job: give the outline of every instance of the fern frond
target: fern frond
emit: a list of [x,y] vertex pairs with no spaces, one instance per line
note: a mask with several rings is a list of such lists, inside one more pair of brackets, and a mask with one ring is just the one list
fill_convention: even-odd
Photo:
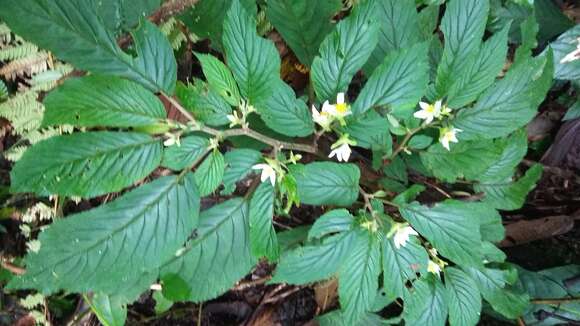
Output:
[[30,85],[30,89],[34,91],[47,91],[51,90],[57,86],[60,79],[68,75],[73,71],[73,67],[67,64],[57,63],[53,69],[45,71],[35,75],[30,79],[28,81]]
[[28,146],[23,145],[19,145],[17,146],[13,146],[8,149],[8,150],[4,151],[3,155],[6,160],[14,162],[18,161],[22,156],[25,151],[27,150]]
[[10,28],[4,23],[0,23],[0,48],[4,47],[2,46],[4,45],[8,45],[12,40],[12,34]]
[[3,81],[1,79],[0,82],[0,102],[2,102],[6,99],[8,98],[8,91],[7,87]]
[[20,93],[0,105],[0,116],[10,121],[14,130],[15,134],[21,135],[26,132],[37,129],[40,126],[43,116],[44,109],[43,104],[37,101],[37,94],[32,91],[27,91],[29,92]]
[[0,76],[3,76],[7,79],[12,80],[19,76],[28,75],[28,76],[42,72],[47,70],[48,66],[49,54],[46,52],[39,52],[29,56],[13,61],[0,68]]
[[0,61],[11,61],[24,58],[32,55],[38,52],[38,47],[31,43],[27,42],[18,45],[10,46],[0,49]]
[[168,20],[160,25],[159,27],[162,32],[169,40],[171,45],[174,50],[178,50],[187,38],[183,31],[179,28],[179,24],[183,24],[173,17]]

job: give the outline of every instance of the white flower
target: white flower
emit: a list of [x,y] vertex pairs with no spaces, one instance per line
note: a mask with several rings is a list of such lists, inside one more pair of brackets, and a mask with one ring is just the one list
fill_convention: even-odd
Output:
[[330,131],[330,126],[334,118],[330,115],[329,110],[329,104],[327,100],[323,105],[321,113],[320,111],[319,113],[314,105],[311,107],[312,113],[313,121],[319,125],[326,131]]
[[237,125],[242,125],[243,123],[243,118],[239,116],[238,112],[237,111],[233,111],[233,114],[228,115],[226,116],[227,118],[230,122],[229,127],[234,127]]
[[345,94],[343,93],[338,93],[337,96],[336,104],[332,105],[328,104],[328,101],[324,103],[323,108],[323,112],[325,111],[325,107],[328,112],[333,116],[339,119],[342,119],[347,116],[352,114],[352,111],[350,110],[350,106],[346,103],[345,98]]
[[180,139],[179,135],[177,135],[170,133],[168,133],[164,134],[168,137],[163,143],[165,147],[168,147],[176,145],[179,147],[180,145]]
[[441,99],[434,104],[429,104],[424,102],[420,102],[419,104],[421,108],[421,110],[414,113],[414,117],[416,118],[425,120],[426,125],[427,124],[431,123],[434,119],[434,118],[438,118],[441,114],[442,103]]
[[429,260],[427,268],[428,272],[430,272],[436,275],[438,275],[441,273],[441,269],[440,265],[439,265],[431,260]]
[[335,156],[339,162],[342,161],[347,162],[349,159],[351,152],[350,146],[346,143],[345,143],[336,148],[331,151],[328,157],[331,158]]
[[273,167],[268,164],[263,163],[261,164],[257,164],[252,167],[252,169],[257,170],[261,170],[261,182],[263,182],[269,179],[272,186],[274,186],[276,181],[276,173]]
[[32,240],[28,242],[27,241],[26,246],[29,252],[39,253],[38,252],[41,247],[41,242],[38,240]]
[[418,234],[411,226],[407,225],[406,226],[398,227],[393,239],[395,246],[398,250],[402,245],[404,247],[409,239],[410,236],[413,235],[417,236]]
[[161,291],[162,289],[162,285],[157,283],[156,284],[152,284],[150,287],[150,290],[157,291]]
[[462,132],[462,130],[456,128],[450,127],[448,128],[441,128],[440,130],[440,134],[439,141],[442,145],[442,146],[448,150],[450,150],[450,142],[458,143],[458,139],[456,137],[457,133]]

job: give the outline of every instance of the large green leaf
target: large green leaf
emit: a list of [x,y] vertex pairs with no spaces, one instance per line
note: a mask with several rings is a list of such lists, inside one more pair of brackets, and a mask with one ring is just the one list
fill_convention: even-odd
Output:
[[445,325],[448,313],[447,293],[441,281],[433,276],[420,279],[413,283],[413,288],[404,299],[405,302],[403,315],[406,325],[418,325],[441,326]]
[[176,65],[172,49],[168,41],[158,28],[147,20],[142,21],[140,28],[133,33],[137,57],[124,53],[118,45],[114,34],[105,27],[104,19],[94,14],[97,10],[96,1],[62,0],[49,2],[41,0],[7,0],[2,3],[1,19],[9,24],[13,32],[36,44],[53,52],[57,57],[74,65],[78,68],[98,73],[120,76],[133,80],[154,91],[163,91],[169,94],[173,93],[177,76]]
[[481,246],[481,237],[479,228],[473,226],[473,219],[483,212],[481,209],[475,209],[477,204],[467,203],[451,200],[447,200],[430,207],[423,206],[415,202],[400,208],[401,215],[423,236],[428,239],[439,252],[452,261],[464,265],[481,265],[481,260],[480,248]]
[[359,229],[353,232],[353,242],[349,247],[349,254],[345,258],[343,263],[338,273],[339,286],[338,291],[342,311],[347,323],[353,324],[357,321],[367,312],[371,310],[379,286],[378,280],[381,268],[380,245],[375,235],[370,233],[366,230]]
[[458,178],[465,178],[471,180],[476,179],[498,159],[502,149],[492,141],[477,141],[467,142],[467,141],[451,145],[451,150],[449,151],[439,144],[433,145],[426,151],[420,153],[421,160],[425,167],[431,171],[436,177],[444,181],[453,182]]
[[468,267],[463,269],[476,283],[484,299],[489,302],[493,309],[509,319],[517,319],[529,305],[529,296],[526,294],[516,293],[506,288],[512,283],[512,277],[510,272],[505,270],[486,268],[477,269],[472,267]]
[[301,203],[312,205],[326,205],[349,206],[358,198],[360,171],[356,165],[352,164],[343,164],[327,162],[316,162],[306,165],[296,165],[292,167],[292,173],[296,180],[298,191],[298,195]]
[[308,233],[308,239],[312,239],[321,238],[329,234],[342,232],[350,230],[355,220],[354,216],[352,216],[348,210],[344,209],[336,209],[328,212],[319,217],[312,226]]
[[478,323],[482,307],[481,296],[478,288],[474,281],[464,272],[454,267],[445,268],[445,283],[449,306],[449,321],[451,325],[464,326],[474,326]]
[[235,106],[240,105],[240,96],[237,84],[231,72],[228,67],[214,56],[205,54],[196,54],[197,57],[201,64],[205,76],[211,89],[227,101],[230,105]]
[[40,234],[41,250],[37,253],[30,253],[25,260],[27,271],[22,277],[15,278],[10,285],[11,288],[34,288],[45,293],[51,293],[62,289],[72,292],[101,292],[130,298],[143,290],[134,288],[129,291],[138,293],[127,294],[122,284],[129,285],[143,273],[156,268],[164,261],[173,257],[197,225],[200,205],[200,198],[191,173],[183,176],[171,176],[163,177],[140,187],[122,196],[114,201],[88,211],[55,221],[49,228]]
[[152,125],[157,123],[166,118],[166,112],[161,101],[150,92],[138,84],[117,77],[93,75],[81,78],[74,78],[66,80],[64,84],[48,95],[44,101],[45,109],[43,124],[45,126],[66,124],[84,127],[106,126],[111,127],[134,127]]
[[195,179],[200,193],[202,197],[210,194],[216,190],[222,182],[224,173],[225,161],[223,154],[215,148],[211,153],[200,165],[195,172]]
[[180,82],[177,84],[176,91],[176,95],[185,108],[193,113],[194,117],[201,122],[211,126],[221,126],[229,124],[230,122],[227,117],[232,111],[232,109],[228,102],[221,96],[209,87],[205,82],[196,79],[195,83],[186,85]]
[[207,138],[196,136],[189,136],[180,140],[180,144],[166,148],[163,157],[162,166],[167,167],[173,170],[181,170],[191,166],[198,160],[202,158],[205,153],[209,150],[209,142]]
[[406,49],[395,51],[386,56],[379,67],[375,70],[360,93],[352,108],[354,114],[359,114],[376,107],[388,107],[399,116],[408,117],[423,95],[427,87],[429,66],[427,53],[428,49],[428,43],[421,43]]
[[420,41],[421,37],[416,6],[414,0],[383,0],[378,2],[378,23],[380,24],[379,39],[378,44],[365,66],[365,72],[370,75],[376,67],[380,65],[388,55],[399,50],[410,48],[411,46]]
[[268,0],[267,14],[268,18],[272,24],[281,35],[302,63],[308,66],[312,64],[313,59],[317,55],[320,44],[333,27],[331,20],[334,15],[341,7],[341,0],[335,0],[311,1],[307,0]]
[[343,233],[326,238],[320,245],[314,245],[299,247],[282,256],[277,266],[272,282],[284,282],[292,284],[305,284],[329,278],[339,271],[339,269],[347,256],[354,240],[351,232],[347,233]]
[[256,24],[255,20],[243,7],[239,1],[235,0],[227,14],[224,24],[223,42],[226,58],[228,65],[232,70],[234,77],[240,87],[241,95],[247,99],[253,105],[259,106],[265,100],[269,98],[276,85],[279,80],[280,57],[273,43],[259,36],[256,31]]
[[389,299],[402,298],[407,290],[406,285],[407,281],[414,281],[417,277],[417,273],[426,274],[429,257],[425,249],[419,244],[415,240],[411,239],[403,246],[396,248],[392,239],[385,239],[382,242],[382,248],[383,278],[384,276],[383,286]]
[[500,156],[482,173],[476,179],[483,182],[502,181],[512,176],[515,169],[522,160],[526,154],[528,149],[527,136],[527,132],[524,130],[519,130],[508,138],[495,141],[501,143],[498,145],[504,148]]
[[383,117],[375,111],[371,110],[364,114],[350,117],[346,119],[346,125],[338,128],[343,133],[347,133],[351,138],[357,142],[355,146],[370,149],[390,149],[392,146],[392,139],[389,132],[389,123],[387,118]]
[[322,101],[334,99],[339,92],[345,92],[353,77],[368,60],[378,41],[378,33],[379,27],[376,23],[376,0],[366,0],[359,3],[347,18],[338,23],[333,32],[325,38],[320,47],[320,55],[315,58],[312,65],[311,77],[318,99]]
[[196,302],[201,302],[215,298],[230,289],[234,284],[248,273],[257,261],[251,256],[249,234],[248,207],[247,203],[241,199],[235,198],[217,205],[201,213],[199,226],[196,232],[196,236],[186,247],[184,253],[176,257],[161,270],[161,275],[173,275],[184,280],[191,290],[189,300]]
[[268,181],[261,183],[255,191],[250,202],[249,208],[250,238],[251,246],[253,255],[258,258],[266,257],[271,261],[276,261],[279,255],[279,247],[275,229],[274,229],[272,221],[274,213],[275,189]]
[[537,108],[544,98],[552,83],[553,68],[551,50],[547,55],[531,59],[524,63],[516,66],[509,71],[503,79],[497,82],[482,95],[474,107],[461,110],[453,121],[454,126],[462,130],[458,137],[461,141],[479,138],[489,139],[503,137],[525,125],[535,116]]
[[438,68],[437,78],[435,84],[436,88],[437,98],[440,98],[447,94],[449,90],[462,76],[463,71],[470,62],[469,58],[479,50],[485,30],[489,8],[489,0],[451,0],[447,5],[445,14],[441,23],[441,29],[445,37],[445,45],[441,62]]
[[153,171],[160,163],[162,155],[162,146],[160,141],[145,134],[120,132],[87,132],[53,137],[38,143],[27,150],[11,171],[12,190],[16,192],[34,192],[40,195],[58,194],[70,196],[93,197],[111,192],[117,192],[143,178]]
[[299,99],[297,99],[293,89],[282,81],[280,79],[276,84],[269,97],[262,106],[258,106],[258,111],[261,117],[268,127],[283,135],[290,136],[298,136],[302,137],[310,135],[314,132],[314,124],[311,115],[305,102]]
[[564,11],[552,0],[535,0],[533,3],[536,18],[540,26],[538,39],[539,38],[540,42],[545,43],[558,35],[575,26],[575,22],[562,12]]
[[252,166],[259,163],[262,158],[262,154],[256,150],[248,149],[234,149],[225,153],[225,165],[226,165],[223,178],[224,187],[223,194],[231,194],[235,189],[236,183],[248,175],[252,170]]
[[536,185],[536,184],[541,177],[543,169],[541,165],[537,164],[528,170],[523,177],[516,181],[509,178],[502,180],[478,183],[479,184],[474,185],[474,189],[485,194],[484,202],[488,203],[495,208],[505,210],[515,210],[522,207],[528,194]]
[[480,50],[473,54],[469,59],[469,66],[464,69],[449,91],[448,101],[447,106],[454,108],[460,108],[467,105],[476,100],[479,95],[491,86],[502,69],[506,60],[509,25],[505,28],[493,36],[483,44]]
[[577,40],[580,36],[580,25],[577,25],[563,34],[555,41],[550,46],[554,52],[555,78],[566,80],[575,80],[580,79],[580,60],[562,63],[563,58],[570,53],[576,50],[579,43]]
[[111,296],[100,293],[95,293],[89,302],[92,311],[104,326],[124,326],[127,316],[127,308],[121,297],[115,296]]

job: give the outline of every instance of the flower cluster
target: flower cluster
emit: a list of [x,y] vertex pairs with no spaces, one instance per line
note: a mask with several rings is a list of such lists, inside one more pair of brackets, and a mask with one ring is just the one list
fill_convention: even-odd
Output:
[[[445,117],[448,117],[452,111],[452,110],[445,105],[443,105],[441,99],[432,104],[421,102],[419,104],[422,109],[414,113],[414,117],[420,119],[425,120],[425,125],[431,124],[435,119],[441,120]],[[439,140],[443,147],[450,151],[450,142],[458,143],[457,134],[463,130],[461,130],[450,126],[447,127],[441,128],[439,130],[440,135]]]

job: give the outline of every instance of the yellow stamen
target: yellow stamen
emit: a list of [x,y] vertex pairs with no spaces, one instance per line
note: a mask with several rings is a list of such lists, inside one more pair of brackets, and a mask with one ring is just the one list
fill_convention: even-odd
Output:
[[436,110],[435,109],[434,105],[428,105],[428,107],[426,109],[427,112],[432,113]]
[[343,114],[347,112],[348,110],[348,105],[345,103],[338,103],[340,104],[336,104],[336,109],[339,113]]

